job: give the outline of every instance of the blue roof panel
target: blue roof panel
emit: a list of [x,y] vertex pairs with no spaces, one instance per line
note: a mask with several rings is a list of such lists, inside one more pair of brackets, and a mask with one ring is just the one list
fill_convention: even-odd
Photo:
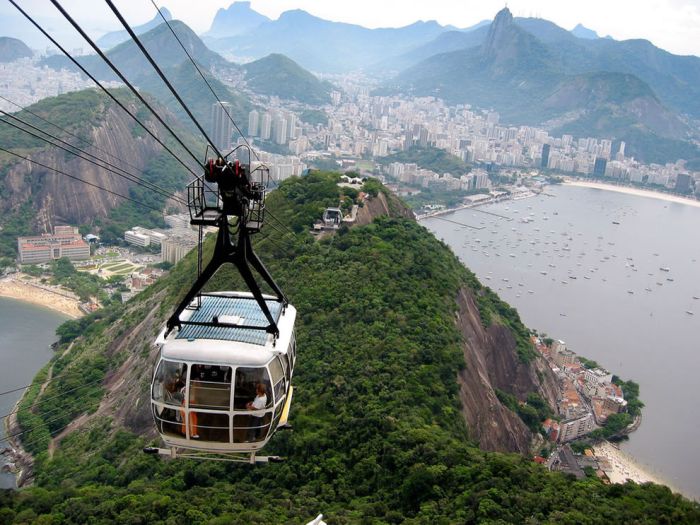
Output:
[[[265,346],[269,335],[264,329],[268,324],[267,320],[255,299],[214,296],[201,296],[201,306],[193,312],[189,320],[195,322],[212,322],[213,316],[236,316],[241,318],[241,323],[250,326],[259,326],[263,329],[250,329],[189,325],[183,324],[181,330],[176,334],[176,339],[207,339],[233,341]],[[277,322],[281,314],[282,306],[277,300],[265,300],[273,318]]]

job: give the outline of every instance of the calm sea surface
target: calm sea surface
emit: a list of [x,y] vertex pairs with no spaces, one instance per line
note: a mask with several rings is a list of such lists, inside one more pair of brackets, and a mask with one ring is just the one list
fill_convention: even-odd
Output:
[[[517,308],[526,325],[566,342],[573,351],[596,361],[620,377],[640,383],[640,396],[645,405],[642,425],[622,447],[640,463],[685,494],[700,500],[700,380],[700,208],[596,189],[561,186],[546,189],[551,194],[451,213],[442,218],[480,228],[476,230],[433,217],[421,223],[450,245],[462,261],[505,300]],[[498,218],[483,212],[495,213],[509,218]]]
[[[51,344],[56,340],[55,329],[68,318],[51,310],[10,299],[0,298],[0,369],[0,392],[28,385],[38,371],[52,356]],[[21,395],[22,391],[0,396],[0,416],[4,416],[13,410],[14,405]],[[0,472],[0,488],[14,487],[14,476]],[[4,425],[0,424],[0,438],[4,437]],[[7,442],[0,440],[0,449],[7,447]],[[0,457],[0,468],[4,462]]]

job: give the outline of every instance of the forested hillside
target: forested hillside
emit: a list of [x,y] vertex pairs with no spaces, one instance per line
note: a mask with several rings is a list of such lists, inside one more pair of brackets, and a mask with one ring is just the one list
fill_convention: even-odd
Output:
[[[475,295],[483,323],[503,322],[522,344],[526,331],[514,310],[486,291],[446,246],[413,220],[383,216],[366,226],[338,230],[336,236],[317,242],[306,232],[325,206],[339,202],[338,175],[313,173],[303,178],[290,178],[268,197],[269,210],[294,232],[268,227],[255,242],[259,254],[297,309],[298,363],[294,375],[295,397],[291,415],[294,431],[277,433],[267,451],[286,457],[287,462],[262,466],[163,460],[140,453],[141,447],[154,442],[147,399],[154,350],[150,344],[159,327],[196,272],[196,254],[191,254],[165,278],[128,303],[63,327],[64,341],[53,363],[58,378],[38,397],[38,386],[29,392],[19,417],[27,429],[34,429],[25,439],[36,456],[35,486],[16,493],[6,492],[0,498],[0,523],[304,523],[322,511],[329,523],[698,523],[700,508],[661,486],[632,484],[608,486],[593,478],[577,481],[560,474],[553,474],[521,455],[482,452],[470,439],[460,411],[457,376],[465,366],[456,318],[458,293],[465,288]],[[82,423],[47,452],[51,437],[80,414]],[[213,286],[231,286],[224,273]]]

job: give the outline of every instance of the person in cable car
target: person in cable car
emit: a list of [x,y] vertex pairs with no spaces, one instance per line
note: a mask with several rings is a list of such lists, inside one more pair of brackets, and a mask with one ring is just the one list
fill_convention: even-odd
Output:
[[[247,403],[246,408],[252,411],[259,411],[265,409],[267,405],[267,397],[265,385],[262,383],[258,383],[256,387],[256,398],[251,402]],[[250,421],[252,421],[248,438],[249,441],[258,441],[263,429],[263,415],[257,415],[253,414]]]

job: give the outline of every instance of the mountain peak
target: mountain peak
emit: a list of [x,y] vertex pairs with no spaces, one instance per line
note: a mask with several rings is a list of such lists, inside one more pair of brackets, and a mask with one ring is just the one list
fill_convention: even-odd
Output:
[[504,7],[503,9],[498,12],[494,20],[494,24],[511,24],[513,21],[513,16],[508,7]]
[[596,39],[600,38],[598,34],[594,31],[586,27],[579,23],[570,32],[575,36],[579,38],[588,39]]
[[496,53],[497,49],[501,47],[514,24],[513,21],[513,16],[509,9],[506,7],[499,11],[490,27],[486,40],[484,41],[483,48],[485,55],[490,56]]
[[206,35],[212,37],[229,37],[244,34],[255,29],[265,22],[270,22],[269,18],[253,10],[249,1],[236,1],[227,8],[220,8],[217,12],[210,28]]

